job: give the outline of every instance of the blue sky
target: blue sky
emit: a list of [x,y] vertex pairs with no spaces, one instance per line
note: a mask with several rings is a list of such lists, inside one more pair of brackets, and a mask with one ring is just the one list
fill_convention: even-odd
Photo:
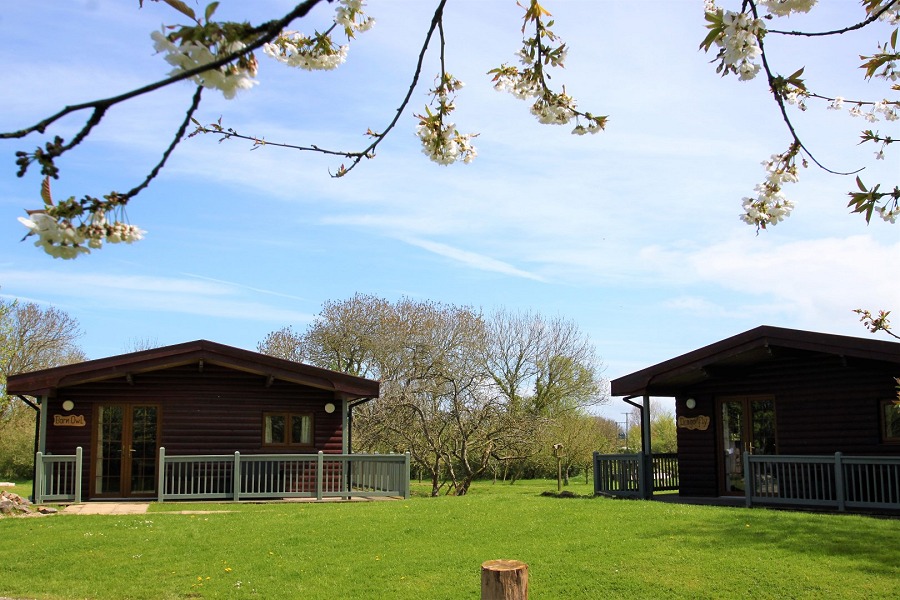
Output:
[[[556,19],[555,32],[571,45],[565,70],[553,76],[587,111],[611,116],[606,133],[572,137],[570,128],[539,125],[524,102],[492,90],[487,70],[513,60],[521,40],[521,11],[513,0],[450,0],[445,24],[448,70],[467,84],[457,97],[456,123],[462,132],[477,132],[478,159],[471,165],[436,166],[423,156],[414,129],[439,63],[434,45],[410,109],[373,159],[339,181],[328,176],[341,162],[315,155],[197,137],[181,144],[160,176],[129,208],[130,221],[148,231],[145,241],[129,246],[111,246],[74,261],[55,260],[20,239],[26,230],[15,219],[40,203],[38,172],[17,179],[14,152],[38,145],[38,137],[0,143],[0,295],[56,306],[80,320],[83,347],[91,359],[121,353],[134,338],[168,344],[202,338],[251,349],[269,332],[289,324],[302,330],[324,301],[345,299],[358,292],[396,299],[404,296],[483,308],[523,309],[573,319],[591,337],[611,379],[762,324],[866,336],[852,308],[900,308],[899,255],[898,227],[847,215],[847,193],[854,181],[807,168],[786,192],[797,208],[788,220],[760,234],[740,221],[741,201],[764,176],[760,161],[787,148],[790,139],[761,78],[747,83],[719,77],[698,45],[705,35],[701,0],[626,1],[546,0]],[[182,19],[161,2],[74,0],[64,3],[18,2],[0,14],[7,87],[0,99],[0,130],[19,129],[70,104],[113,95],[163,77],[170,67],[153,50],[150,32]],[[348,62],[333,73],[295,71],[260,56],[259,86],[228,101],[209,91],[198,116],[271,140],[361,149],[366,129],[383,130],[407,90],[433,3],[420,0],[371,1],[368,11],[378,23],[352,43]],[[193,86],[182,84],[114,109],[86,143],[59,162],[63,176],[52,183],[55,198],[129,189],[156,163],[188,105]],[[825,40],[766,40],[775,69],[787,75],[805,64],[808,86],[825,94],[869,98],[888,94],[883,85],[863,82],[858,64],[890,30],[881,25],[872,32]],[[793,111],[800,135],[821,161],[837,171],[867,166],[863,180],[897,185],[900,154],[890,148],[885,161],[873,162],[874,147],[855,145],[864,122],[812,102],[807,112]],[[825,29],[861,19],[862,8],[848,0],[823,0],[812,14],[783,21],[783,28]],[[285,13],[291,1],[224,2],[219,15],[258,21]],[[322,5],[296,29],[324,28],[333,8]],[[53,133],[71,137],[81,121],[68,117]],[[609,414],[623,412],[616,400]]]

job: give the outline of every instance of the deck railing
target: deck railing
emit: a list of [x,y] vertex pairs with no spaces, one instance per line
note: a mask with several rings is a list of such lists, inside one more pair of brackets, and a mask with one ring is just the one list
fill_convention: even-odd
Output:
[[[395,496],[409,498],[409,454],[306,454],[282,454],[242,455],[238,452],[227,455],[199,455],[171,456],[166,454],[165,448],[160,448],[159,453],[156,499],[161,502],[165,500],[231,500],[273,498],[341,498]],[[77,447],[75,455],[48,455],[36,453],[36,486],[34,492],[34,503],[53,502],[82,502],[82,447]]]
[[35,456],[35,488],[33,492],[35,505],[45,502],[81,502],[82,496],[82,447],[77,447],[74,455],[45,455],[38,451]]
[[[594,481],[595,493],[620,496],[646,498],[650,496],[649,491],[644,489],[643,469],[647,459],[643,453],[631,454],[605,454],[594,453]],[[652,491],[677,490],[679,479],[677,453],[651,454],[652,468]]]
[[167,456],[164,448],[160,448],[157,493],[158,501],[177,499],[225,499],[234,500],[264,498],[339,498],[393,496],[409,498],[409,455],[349,454],[283,454],[241,455],[238,451],[231,455],[205,455]]
[[747,507],[758,503],[830,507],[843,511],[847,509],[900,509],[900,457],[848,457],[839,452],[832,456],[744,455],[744,471],[746,475],[745,496]]

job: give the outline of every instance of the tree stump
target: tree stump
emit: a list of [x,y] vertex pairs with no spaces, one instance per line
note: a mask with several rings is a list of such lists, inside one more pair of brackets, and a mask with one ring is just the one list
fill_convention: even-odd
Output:
[[528,594],[528,568],[526,563],[516,560],[499,559],[486,561],[482,564],[481,595],[481,600],[527,600]]

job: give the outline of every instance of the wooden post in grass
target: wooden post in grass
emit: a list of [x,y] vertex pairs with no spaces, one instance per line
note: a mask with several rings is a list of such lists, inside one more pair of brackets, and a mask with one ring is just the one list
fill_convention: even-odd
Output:
[[526,563],[516,560],[497,559],[487,561],[482,564],[481,593],[481,600],[528,600],[528,568]]

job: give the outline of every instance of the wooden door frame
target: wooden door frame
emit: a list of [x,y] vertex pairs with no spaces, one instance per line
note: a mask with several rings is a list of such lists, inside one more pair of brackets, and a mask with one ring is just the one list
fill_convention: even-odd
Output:
[[[161,440],[162,408],[158,402],[112,401],[108,402],[96,402],[93,407],[94,422],[91,430],[90,477],[89,493],[91,498],[105,499],[124,498],[151,498],[156,496],[155,492],[132,494],[130,485],[131,467],[130,454],[126,450],[125,444],[129,444],[133,439],[133,409],[137,407],[151,407],[156,409],[156,432],[155,453],[157,458]],[[101,407],[113,407],[120,406],[123,410],[122,437],[123,443],[122,462],[120,474],[120,492],[96,493],[96,475],[97,461],[100,456],[100,450],[97,445],[99,440],[100,414]],[[159,463],[155,458],[154,477],[158,475]],[[126,452],[128,457],[126,461]]]
[[777,402],[774,394],[737,394],[731,395],[715,396],[714,403],[716,439],[716,458],[715,462],[717,489],[720,496],[730,496],[743,495],[739,493],[726,491],[724,445],[724,429],[722,419],[722,405],[727,402],[741,401],[743,406],[743,428],[744,448],[742,448],[742,454],[747,451],[748,439],[752,439],[752,404],[756,402],[771,401],[773,413],[773,433],[775,440],[775,453],[778,454],[777,417]]

